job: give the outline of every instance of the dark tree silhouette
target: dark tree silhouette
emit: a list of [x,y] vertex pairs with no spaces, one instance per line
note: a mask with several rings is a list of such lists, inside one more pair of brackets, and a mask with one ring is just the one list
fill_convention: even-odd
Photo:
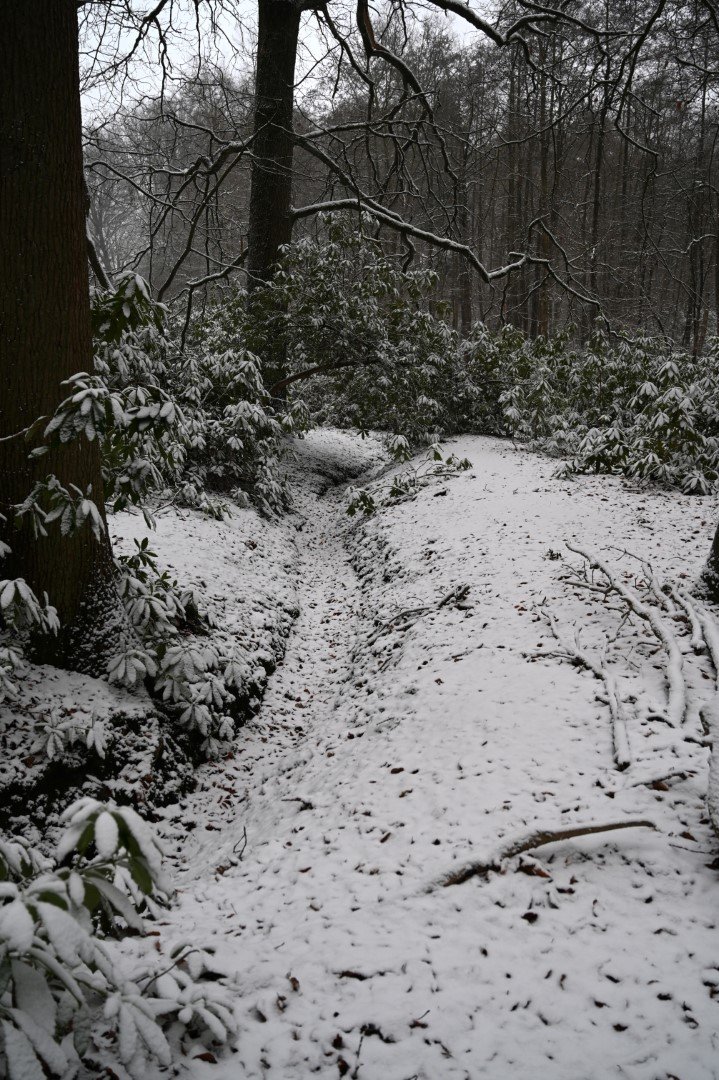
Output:
[[42,416],[49,417],[65,395],[60,383],[80,370],[92,370],[92,349],[85,224],[86,198],[83,177],[78,66],[77,7],[75,0],[22,0],[5,6],[0,44],[0,251],[0,511],[6,518],[0,529],[13,554],[3,563],[3,577],[23,577],[40,597],[46,591],[63,624],[60,634],[37,643],[40,658],[84,670],[99,672],[113,635],[108,631],[118,612],[109,539],[96,540],[88,526],[65,538],[54,525],[47,538],[33,539],[28,528],[13,529],[13,507],[28,496],[35,481],[53,473],[65,487],[72,484],[92,497],[104,515],[99,444],[78,439],[31,462],[27,457],[31,446],[23,434]]

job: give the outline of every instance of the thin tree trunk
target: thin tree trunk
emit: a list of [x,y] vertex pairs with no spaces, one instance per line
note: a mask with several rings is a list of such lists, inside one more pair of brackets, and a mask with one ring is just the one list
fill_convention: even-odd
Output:
[[[716,232],[714,250],[714,312],[716,328],[716,332],[719,336],[719,228]],[[717,216],[719,219],[719,206]]]
[[[515,251],[520,245],[520,238],[522,215],[522,181],[520,169],[521,156],[519,107],[520,99],[519,73],[517,69],[517,57],[513,54],[510,63],[507,115],[507,138],[509,142],[507,164],[508,172],[506,222],[506,242],[510,250]],[[523,274],[517,270],[511,277],[506,287],[506,304],[508,321],[518,328],[524,330],[524,311],[521,305],[523,285]]]
[[[466,259],[460,258],[457,263],[457,284],[458,316],[457,323],[462,338],[466,338],[470,333],[473,320],[472,299],[472,273]],[[467,154],[465,150],[460,176],[458,223],[459,234],[463,243],[471,243],[472,224],[468,203],[469,195],[467,183],[467,173],[468,169]]]
[[56,524],[47,538],[34,542],[27,529],[12,529],[12,506],[27,497],[35,481],[53,473],[66,488],[70,483],[91,494],[104,516],[99,444],[81,438],[31,463],[28,459],[29,444],[21,437],[9,438],[55,410],[65,394],[59,383],[79,371],[92,369],[92,357],[81,136],[76,0],[17,0],[4,6],[0,51],[0,251],[0,490],[0,513],[10,520],[0,523],[0,533],[13,552],[0,568],[0,576],[23,576],[40,597],[46,591],[64,626],[57,638],[38,642],[39,658],[94,673],[102,670],[113,623],[117,629],[120,606],[114,586],[109,540],[95,541],[87,525],[70,537],[60,537]]
[[[545,129],[547,122],[547,78],[544,69],[546,62],[546,50],[543,45],[540,51],[541,69],[538,125],[540,130],[539,141],[539,197],[538,216],[545,220],[549,212],[549,181],[548,177],[549,163],[550,132]],[[538,267],[536,278],[536,290],[533,296],[532,336],[547,337],[549,329],[548,283],[542,280],[547,276],[544,267]],[[537,253],[540,258],[548,260],[550,255],[549,238],[542,229],[537,236]]]
[[[590,295],[596,296],[598,288],[598,274],[600,231],[600,224],[602,212],[602,198],[605,137],[606,137],[606,123],[611,99],[610,92],[611,56],[607,53],[604,73],[602,102],[599,114],[593,181],[593,194],[591,223],[588,290]],[[587,330],[591,329],[591,316],[586,312]]]

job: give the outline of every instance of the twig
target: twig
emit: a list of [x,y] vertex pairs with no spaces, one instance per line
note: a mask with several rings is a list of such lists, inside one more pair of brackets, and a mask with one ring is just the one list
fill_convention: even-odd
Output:
[[440,601],[437,606],[438,610],[450,603],[460,603],[468,596],[470,589],[470,585],[458,585]]
[[243,826],[243,833],[241,838],[233,847],[233,853],[237,858],[241,862],[248,843],[247,831],[246,826]]
[[282,802],[291,803],[300,803],[300,811],[312,810],[315,809],[314,804],[310,801],[302,797],[288,797],[281,800]]
[[640,563],[647,585],[648,590],[653,596],[659,607],[663,608],[671,617],[676,617],[677,611],[672,597],[665,591],[650,562],[644,558],[629,551],[625,548],[620,548],[621,553],[630,558]]
[[379,631],[371,637],[370,644],[372,644],[387,631],[392,630],[402,632],[410,628],[416,619],[431,612],[440,610],[451,603],[460,604],[466,599],[470,591],[470,585],[459,585],[454,588],[439,601],[435,604],[430,604],[412,609],[402,610],[385,622],[379,622]]
[[590,672],[604,683],[612,724],[614,759],[618,769],[623,770],[629,767],[632,761],[625,716],[623,710],[616,676],[584,650],[580,646],[576,630],[572,642],[563,636],[555,617],[550,611],[540,609],[548,623],[556,640],[567,656]]

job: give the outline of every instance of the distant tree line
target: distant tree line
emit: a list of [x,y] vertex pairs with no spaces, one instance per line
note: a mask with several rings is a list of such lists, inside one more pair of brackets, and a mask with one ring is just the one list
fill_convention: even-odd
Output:
[[[250,283],[267,279],[279,245],[304,231],[322,229],[315,219],[321,208],[338,207],[371,213],[388,249],[438,269],[452,324],[465,333],[473,322],[510,323],[533,337],[551,333],[573,321],[585,338],[596,318],[672,339],[697,356],[716,329],[719,302],[716,145],[718,128],[719,30],[711,0],[690,3],[600,2],[551,8],[525,2],[503,7],[496,25],[513,25],[534,11],[541,20],[501,44],[485,33],[461,34],[437,14],[411,21],[411,6],[389,5],[370,16],[360,7],[356,25],[323,6],[302,24],[297,5],[284,0],[262,0],[258,48],[247,57],[247,78],[231,77],[219,66],[207,66],[152,95],[130,96],[114,117],[89,124],[85,135],[91,230],[104,265],[114,271],[131,265],[147,276],[160,299],[198,298],[244,268]],[[295,72],[297,41],[311,34],[316,58],[312,86],[325,92],[308,94],[304,66]],[[249,67],[255,59],[258,93]],[[277,67],[282,42],[288,55]],[[293,97],[289,69],[298,83]]]

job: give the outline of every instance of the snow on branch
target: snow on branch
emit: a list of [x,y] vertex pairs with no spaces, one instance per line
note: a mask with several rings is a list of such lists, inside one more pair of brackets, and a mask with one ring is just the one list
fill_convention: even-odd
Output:
[[575,627],[571,636],[561,630],[554,614],[542,607],[539,612],[546,620],[563,653],[573,662],[589,671],[604,683],[605,690],[612,723],[614,759],[618,769],[623,770],[631,766],[632,758],[628,736],[626,717],[616,677],[601,660],[597,660],[584,648],[580,645],[578,632]]
[[703,712],[702,717],[711,745],[708,782],[706,799],[707,809],[712,827],[717,836],[719,836],[719,700],[716,695],[713,701]]
[[608,591],[617,595],[635,615],[645,621],[664,648],[667,654],[666,674],[668,690],[666,721],[674,727],[681,727],[687,716],[687,695],[683,667],[683,656],[675,635],[656,609],[645,603],[636,592],[619,580],[608,566],[597,556],[567,541],[567,548],[584,559],[590,568],[599,570],[608,582]]
[[398,215],[381,207],[372,200],[360,197],[339,199],[311,204],[298,208],[293,208],[291,212],[294,219],[346,209],[357,210],[368,214],[401,234],[419,239],[435,247],[456,252],[464,257],[477,271],[485,282],[489,283],[503,277],[525,265],[528,260],[527,254],[519,254],[516,260],[494,270],[488,271],[470,247],[457,241],[420,228],[403,219]]

